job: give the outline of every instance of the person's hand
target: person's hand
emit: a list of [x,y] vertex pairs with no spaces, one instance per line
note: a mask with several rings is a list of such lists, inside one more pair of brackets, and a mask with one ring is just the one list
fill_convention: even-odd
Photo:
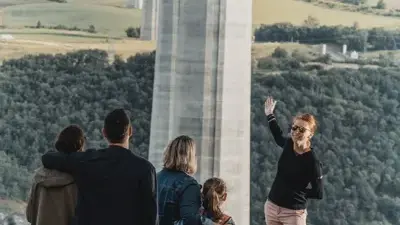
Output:
[[272,114],[275,108],[276,102],[270,95],[266,100],[265,103],[265,114],[268,115]]

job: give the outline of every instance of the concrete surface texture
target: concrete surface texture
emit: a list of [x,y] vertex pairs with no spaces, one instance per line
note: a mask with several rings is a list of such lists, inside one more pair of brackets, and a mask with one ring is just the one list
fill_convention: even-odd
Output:
[[127,0],[127,7],[129,8],[133,8],[142,9],[143,5],[143,1],[145,0]]
[[213,176],[220,177],[227,181],[229,191],[226,209],[233,217],[237,224],[246,225],[250,223],[249,215],[250,181],[250,117],[251,77],[252,1],[234,0],[206,0],[202,1],[184,0],[159,0],[159,13],[154,87],[149,158],[159,171],[162,167],[162,156],[168,141],[182,134],[190,135],[197,141],[198,171],[196,177],[200,183]]
[[139,1],[143,1],[142,7],[141,32],[140,39],[143,40],[156,40],[157,33],[158,15],[158,9],[160,0],[137,0]]

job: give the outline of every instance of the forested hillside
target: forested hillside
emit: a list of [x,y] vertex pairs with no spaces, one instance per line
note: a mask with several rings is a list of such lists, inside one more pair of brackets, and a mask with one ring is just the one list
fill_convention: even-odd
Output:
[[[395,225],[400,221],[400,170],[399,151],[400,137],[399,98],[400,76],[396,70],[387,69],[375,70],[341,70],[337,69],[304,71],[307,69],[297,67],[295,71],[274,75],[253,74],[252,103],[252,134],[251,138],[252,160],[251,194],[252,208],[251,225],[264,225],[263,206],[276,172],[276,164],[281,150],[276,146],[268,129],[263,111],[264,98],[268,95],[272,95],[278,100],[276,114],[283,129],[288,130],[291,116],[299,112],[311,112],[317,116],[320,126],[314,140],[316,153],[324,163],[325,181],[325,198],[321,201],[312,201],[309,210],[309,225]],[[52,147],[56,134],[65,126],[71,123],[79,124],[86,130],[90,147],[99,147],[105,144],[100,133],[102,122],[107,112],[116,107],[123,107],[131,111],[134,129],[133,150],[146,157],[148,149],[154,66],[154,53],[139,55],[129,58],[127,62],[117,60],[110,66],[108,62],[106,53],[101,51],[82,51],[63,55],[52,56],[44,55],[35,57],[27,56],[21,59],[4,62],[0,70],[1,79],[0,84],[0,137],[2,145],[0,172],[1,182],[0,197],[25,199],[30,182],[30,175],[37,166],[40,155]]]
[[86,132],[89,147],[100,147],[106,144],[101,135],[101,130],[106,113],[117,107],[121,107],[130,111],[134,128],[133,149],[142,155],[146,157],[149,139],[154,63],[154,53],[145,54],[129,58],[126,62],[117,60],[111,65],[108,64],[107,52],[102,51],[80,51],[69,54],[53,56],[47,55],[42,55],[35,57],[29,56],[16,60],[5,61],[0,70],[0,132],[1,154],[7,154],[7,158],[1,155],[0,176],[0,196],[25,199],[27,193],[29,189],[30,177],[26,177],[27,171],[31,172],[39,165],[40,155],[52,148],[57,134],[66,126],[72,123],[82,126]]

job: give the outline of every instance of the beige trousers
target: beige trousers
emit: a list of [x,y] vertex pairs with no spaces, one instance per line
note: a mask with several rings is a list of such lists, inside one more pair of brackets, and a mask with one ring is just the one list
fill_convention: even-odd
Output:
[[264,210],[266,223],[268,225],[306,225],[307,211],[306,209],[296,210],[289,209],[281,207],[267,200],[264,206]]

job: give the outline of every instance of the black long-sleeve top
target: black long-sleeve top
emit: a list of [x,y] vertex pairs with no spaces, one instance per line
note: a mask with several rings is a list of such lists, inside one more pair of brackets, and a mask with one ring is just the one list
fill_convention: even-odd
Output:
[[321,164],[317,158],[313,150],[300,154],[296,153],[293,148],[293,143],[292,139],[284,136],[282,131],[278,124],[274,115],[271,114],[267,116],[269,127],[277,145],[278,145],[284,149],[279,159],[277,173],[269,194],[268,199],[277,205],[285,208],[297,210],[300,209],[305,209],[307,206],[307,199],[323,199],[323,188]]
[[75,215],[76,222],[73,224],[82,225],[108,225],[112,224],[125,225],[158,225],[157,185],[155,169],[153,165],[145,159],[135,155],[130,150],[116,146],[110,146],[109,148],[97,150],[88,150],[84,152],[76,152],[68,154],[57,152],[48,152],[42,156],[42,162],[45,168],[57,170],[71,174],[75,179],[78,189],[78,201]]

